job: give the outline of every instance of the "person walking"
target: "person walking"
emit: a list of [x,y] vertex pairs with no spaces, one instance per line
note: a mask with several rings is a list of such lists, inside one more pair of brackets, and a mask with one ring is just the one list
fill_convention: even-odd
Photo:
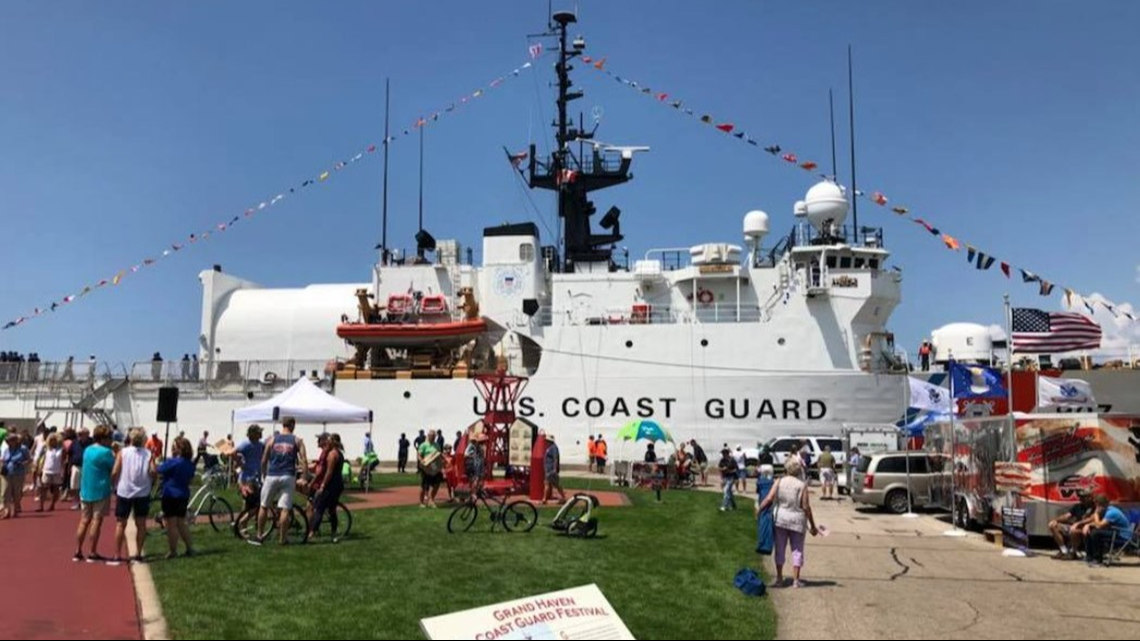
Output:
[[398,445],[398,473],[403,474],[407,473],[407,468],[409,456],[409,452],[411,444],[406,437],[406,433],[401,433]]
[[784,571],[788,544],[792,549],[793,580],[792,587],[801,588],[801,572],[805,562],[806,535],[817,536],[819,531],[816,525],[810,503],[810,496],[807,483],[801,479],[802,463],[796,458],[789,458],[785,466],[787,475],[774,483],[767,496],[759,506],[761,512],[771,506],[774,512],[776,587],[785,587]]
[[560,503],[566,503],[566,496],[560,482],[560,472],[561,462],[559,449],[553,434],[546,433],[545,437],[546,441],[546,451],[544,457],[544,465],[545,487],[542,504],[546,505],[553,497],[554,490],[558,491]]
[[130,560],[141,562],[145,559],[145,544],[153,483],[157,478],[156,460],[146,447],[146,434],[141,428],[131,429],[128,438],[128,445],[119,452],[111,475],[117,486],[116,491],[117,498],[115,514],[117,524],[115,533],[116,555],[108,564],[117,566],[130,557],[126,541],[126,531],[128,520],[133,516],[136,528],[137,555]]
[[[89,564],[107,561],[98,551],[103,519],[109,511],[112,488],[112,473],[117,459],[111,448],[112,440],[110,427],[102,425],[94,430],[94,443],[85,450],[83,457],[80,491],[81,511],[80,522],[77,531],[77,547],[73,560],[78,562],[86,560]],[[83,543],[89,538],[89,553],[85,558],[83,552]]]
[[734,496],[734,489],[738,480],[738,469],[736,461],[731,450],[726,447],[721,451],[721,458],[718,466],[721,476],[723,492],[723,498],[720,511],[723,512],[736,509],[736,504]]
[[191,493],[190,486],[195,475],[196,467],[193,463],[193,446],[189,440],[180,437],[175,440],[171,449],[171,455],[157,470],[163,481],[161,495],[163,517],[165,521],[169,551],[165,558],[170,559],[177,557],[179,539],[184,543],[186,557],[192,556],[192,548],[188,524],[186,520]]
[[339,434],[333,433],[324,444],[327,453],[325,458],[324,475],[319,484],[320,489],[316,494],[314,501],[315,511],[310,523],[310,527],[306,540],[310,542],[314,540],[326,514],[329,516],[332,532],[331,540],[334,544],[339,542],[338,533],[338,520],[336,509],[345,488],[343,471],[344,463],[343,445]]
[[774,476],[774,468],[770,466],[762,466],[759,471],[757,481],[757,497],[755,511],[757,522],[757,553],[763,556],[771,556],[775,547],[775,530],[773,510],[773,505],[762,507],[765,499],[771,491],[775,483]]

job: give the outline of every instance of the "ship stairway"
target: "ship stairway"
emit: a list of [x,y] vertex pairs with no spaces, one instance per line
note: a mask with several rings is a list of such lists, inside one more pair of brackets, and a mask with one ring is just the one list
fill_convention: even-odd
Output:
[[[76,400],[73,390],[62,386],[36,395],[34,406],[37,413],[46,412],[48,417],[58,412],[65,415],[65,427],[81,427],[85,419],[90,419],[96,425],[116,425],[114,417],[102,407],[104,401],[117,391],[129,383],[127,378],[112,378],[106,380],[81,396]],[[47,418],[42,419],[46,422]]]

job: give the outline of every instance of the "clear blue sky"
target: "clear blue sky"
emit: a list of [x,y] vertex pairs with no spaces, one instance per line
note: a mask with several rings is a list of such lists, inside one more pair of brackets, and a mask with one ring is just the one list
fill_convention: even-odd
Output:
[[[5,270],[0,284],[0,324],[132,265],[188,234],[209,228],[382,137],[383,78],[393,78],[393,121],[405,126],[527,60],[527,35],[543,28],[546,1],[224,2],[166,3],[9,0],[0,25],[0,232]],[[938,3],[819,1],[581,1],[582,30],[594,56],[608,56],[610,68],[821,162],[828,158],[827,88],[846,98],[845,46],[854,44],[858,65],[860,184],[881,189],[953,234],[1086,292],[1100,292],[1114,300],[1140,302],[1137,207],[1140,203],[1140,38],[1140,4],[1129,0],[1085,4],[1055,0]],[[195,348],[202,299],[196,273],[218,262],[229,272],[272,286],[367,280],[379,231],[381,162],[375,157],[255,220],[50,316],[0,334],[0,349],[40,352],[46,358],[146,359],[155,350],[177,357]],[[791,229],[791,206],[811,184],[810,178],[591,72],[582,72],[585,111],[604,108],[602,140],[652,145],[652,153],[639,157],[634,183],[601,195],[600,206],[621,205],[630,252],[709,241],[739,242],[743,212],[760,207],[773,215],[775,230]],[[521,149],[532,136],[549,135],[548,67],[538,77],[526,75],[428,129],[428,229],[476,245],[483,225],[528,218],[528,209],[502,156],[502,146]],[[861,223],[885,225],[888,245],[905,271],[904,302],[891,323],[908,346],[949,321],[1001,322],[1001,293],[1011,290],[1016,304],[1042,304],[1031,289],[967,267],[965,258],[881,209],[863,208]],[[417,159],[412,138],[393,144],[391,236],[408,247],[415,228]],[[550,212],[550,196],[535,196]]]

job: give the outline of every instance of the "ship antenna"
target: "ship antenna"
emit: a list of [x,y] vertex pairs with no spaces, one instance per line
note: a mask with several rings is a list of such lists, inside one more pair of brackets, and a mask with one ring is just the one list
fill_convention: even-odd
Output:
[[851,169],[852,175],[851,179],[853,224],[855,232],[855,239],[858,240],[859,231],[858,212],[858,193],[856,178],[856,142],[855,119],[855,103],[853,73],[853,59],[852,46],[849,44],[848,55],[849,79],[849,101]]
[[424,129],[427,127],[421,126],[419,133],[419,150],[420,154],[419,163],[419,210],[418,231],[423,233],[424,229],[423,219],[424,211]]
[[832,176],[833,181],[838,182],[836,143],[835,121],[834,104],[833,90],[829,88],[830,131],[831,135]]
[[387,265],[389,253],[387,239],[388,217],[389,148],[390,144],[390,77],[386,81],[385,113],[384,152],[383,187],[382,218],[382,233],[381,244],[376,248],[381,249],[381,265]]

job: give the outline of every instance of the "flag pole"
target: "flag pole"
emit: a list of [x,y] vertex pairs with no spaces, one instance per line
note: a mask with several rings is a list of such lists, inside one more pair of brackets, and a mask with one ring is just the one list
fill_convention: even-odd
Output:
[[957,485],[956,481],[957,471],[956,457],[957,453],[957,432],[956,428],[957,400],[953,371],[955,363],[951,359],[948,364],[948,370],[950,374],[951,409],[950,427],[951,431],[949,464],[951,468],[951,505],[952,529],[944,532],[943,537],[962,538],[967,534],[958,528],[958,512]]
[[909,367],[909,356],[907,356],[907,370],[904,379],[903,392],[904,396],[903,409],[903,429],[906,431],[904,436],[906,445],[905,454],[906,460],[908,511],[901,517],[911,519],[919,517],[914,511],[911,460],[911,435],[907,419],[909,407],[912,403],[911,394],[911,385]]

